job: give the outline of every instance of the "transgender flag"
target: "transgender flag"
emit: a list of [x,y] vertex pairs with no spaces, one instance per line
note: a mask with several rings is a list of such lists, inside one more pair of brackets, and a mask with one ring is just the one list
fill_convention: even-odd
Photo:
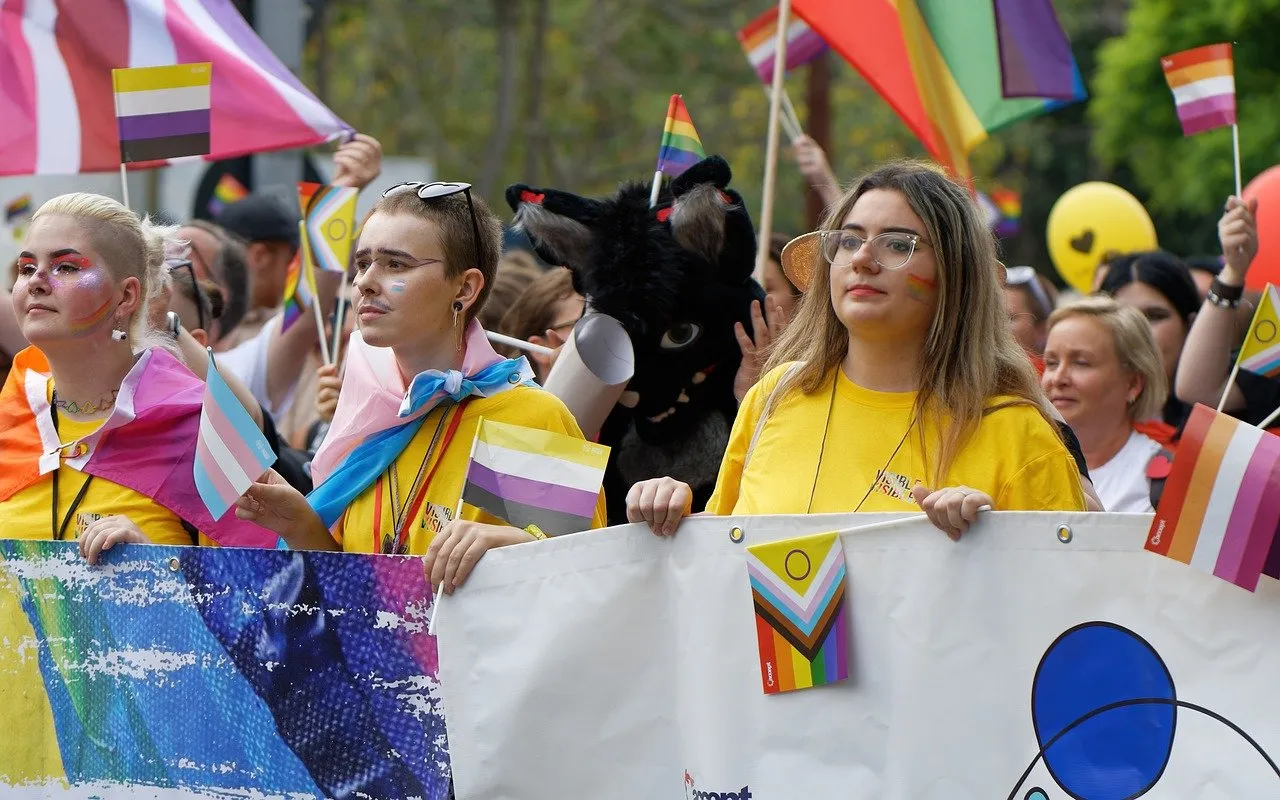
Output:
[[212,62],[211,140],[208,160],[226,159],[259,152],[312,146],[336,137],[351,128],[325,106],[279,61],[227,0],[0,0],[0,175],[63,174],[118,170],[120,151],[112,86],[112,69]]
[[276,460],[276,456],[256,423],[221,377],[214,361],[210,356],[194,464],[194,478],[197,489],[206,507],[215,520],[220,519],[236,501]]

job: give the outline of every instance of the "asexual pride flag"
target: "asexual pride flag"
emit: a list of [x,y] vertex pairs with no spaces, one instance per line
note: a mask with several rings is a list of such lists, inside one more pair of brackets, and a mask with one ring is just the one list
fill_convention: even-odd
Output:
[[549,537],[591,529],[609,454],[609,448],[562,434],[480,419],[462,497],[463,502],[523,529],[533,524]]
[[1280,437],[1198,404],[1187,422],[1146,543],[1146,549],[1197,568],[1254,592],[1280,523]]
[[212,63],[207,62],[112,70],[112,76],[122,163],[130,163],[202,155],[210,153]]

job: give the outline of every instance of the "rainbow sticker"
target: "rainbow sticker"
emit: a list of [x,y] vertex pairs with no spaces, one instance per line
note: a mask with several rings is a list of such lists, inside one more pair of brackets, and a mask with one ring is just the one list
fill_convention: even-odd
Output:
[[849,625],[845,599],[846,565],[841,541],[837,533],[825,533],[747,547],[747,564],[755,613],[763,690],[765,694],[774,694],[834,683],[848,678]]

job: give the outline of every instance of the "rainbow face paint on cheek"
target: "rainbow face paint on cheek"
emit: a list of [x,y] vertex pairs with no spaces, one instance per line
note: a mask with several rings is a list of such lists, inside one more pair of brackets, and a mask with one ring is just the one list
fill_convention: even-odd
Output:
[[95,331],[110,319],[114,306],[111,288],[108,284],[107,277],[102,269],[88,268],[76,273],[74,278],[68,277],[60,282],[61,296],[68,314],[71,318],[71,336],[85,336]]
[[931,303],[936,295],[936,281],[932,281],[915,274],[908,274],[906,281],[906,290],[908,295],[912,298],[923,303]]
[[403,293],[406,288],[406,282],[402,280],[398,280],[396,281],[392,281],[389,286],[389,291],[396,294]]

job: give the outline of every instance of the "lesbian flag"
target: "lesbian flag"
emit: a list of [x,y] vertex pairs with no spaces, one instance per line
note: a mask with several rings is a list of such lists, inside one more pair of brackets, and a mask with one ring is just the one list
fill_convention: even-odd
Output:
[[252,153],[315,146],[351,130],[298,80],[259,38],[229,0],[0,0],[0,175],[65,174],[118,170],[120,162],[120,144],[113,101],[112,70],[210,62],[213,66],[209,160],[228,159]]
[[1208,130],[1236,124],[1235,92],[1232,45],[1227,43],[1209,45],[1179,52],[1161,59],[1161,65],[1167,82],[1173,94],[1179,119],[1186,137]]
[[122,163],[142,162],[208,154],[210,147],[210,123],[212,64],[206,63],[112,70],[112,76]]
[[210,356],[199,427],[193,472],[196,487],[206,507],[215,520],[220,519],[236,501],[277,459],[269,443],[251,416],[220,375],[214,359]]
[[664,127],[656,171],[673,178],[677,177],[690,167],[705,158],[705,151],[681,95],[676,94],[671,97]]
[[[749,61],[764,84],[771,84],[776,56],[776,40],[778,25],[778,8],[774,6],[739,30],[737,37]],[[789,21],[787,34],[786,71],[791,70],[815,60],[828,50],[827,43],[802,19],[793,15]]]
[[462,497],[463,502],[521,528],[534,525],[550,537],[591,529],[610,451],[607,447],[562,434],[481,419],[478,425]]
[[1270,378],[1280,377],[1280,298],[1274,285],[1267,284],[1264,291],[1239,354],[1238,363],[1239,369]]
[[1194,567],[1254,592],[1280,523],[1280,438],[1202,405],[1196,406],[1187,422],[1146,543],[1146,549]]

